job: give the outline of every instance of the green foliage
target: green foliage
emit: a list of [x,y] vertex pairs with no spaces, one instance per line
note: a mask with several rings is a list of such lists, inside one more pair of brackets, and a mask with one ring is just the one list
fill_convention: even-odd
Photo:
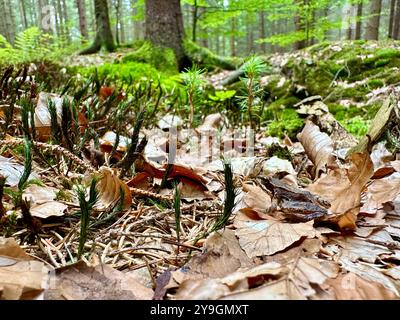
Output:
[[258,56],[252,56],[248,58],[242,67],[245,75],[241,80],[246,88],[246,94],[238,98],[240,104],[243,111],[247,111],[248,120],[251,128],[254,129],[255,127],[255,121],[254,117],[257,115],[259,120],[261,119],[260,114],[260,110],[262,113],[262,97],[263,89],[261,88],[259,83],[261,75],[268,69],[266,64],[262,58]]
[[97,180],[93,179],[91,182],[89,192],[89,198],[90,199],[86,200],[86,193],[84,187],[80,186],[77,187],[76,192],[79,201],[81,222],[80,234],[78,252],[78,259],[80,259],[84,251],[84,246],[86,242],[88,233],[90,219],[92,210],[97,201],[99,196],[98,192],[96,188]]
[[213,101],[218,102],[224,102],[234,97],[236,93],[236,91],[234,90],[221,91],[216,91],[213,96],[211,93],[208,97]]
[[271,122],[268,126],[268,133],[270,136],[274,136],[282,138],[286,135],[291,138],[295,138],[298,132],[300,132],[304,124],[304,120],[300,118],[296,110],[292,109],[284,109],[280,115],[278,115],[277,119]]
[[160,72],[154,67],[147,63],[135,62],[125,62],[127,63],[112,64],[110,63],[104,64],[98,67],[79,68],[75,71],[87,78],[91,77],[97,70],[98,75],[101,79],[107,77],[107,80],[112,83],[128,85],[138,81],[153,81],[155,82],[160,81],[163,86],[168,90],[171,90],[178,85],[178,78],[175,76],[171,76],[162,72]]
[[23,174],[22,174],[20,179],[18,185],[19,190],[23,190],[29,177],[31,173],[32,167],[32,158],[31,151],[32,145],[31,141],[26,138],[25,137],[24,150],[24,154],[25,162]]
[[43,33],[38,27],[31,27],[18,34],[15,40],[15,46],[13,47],[8,43],[4,37],[0,35],[0,66],[2,63],[13,64],[19,64],[34,61],[40,61],[44,60],[55,61],[59,61],[64,57],[78,50],[82,43],[77,43],[77,42],[69,44],[63,39],[54,37],[48,34]]
[[[185,72],[181,72],[181,77],[187,92],[188,104],[190,109],[189,124],[192,128],[193,124],[195,111],[199,108],[199,103],[201,99],[203,86],[206,84],[202,76],[205,71],[204,69],[200,69],[194,64],[190,69],[186,69]],[[195,113],[198,114],[198,112]]]

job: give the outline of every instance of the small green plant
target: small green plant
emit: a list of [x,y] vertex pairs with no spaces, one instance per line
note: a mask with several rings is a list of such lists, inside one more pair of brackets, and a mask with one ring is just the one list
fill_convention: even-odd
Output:
[[77,187],[76,192],[79,201],[80,209],[80,217],[81,217],[80,221],[81,225],[80,232],[78,252],[78,258],[79,260],[84,252],[84,248],[87,238],[90,220],[92,210],[97,201],[99,196],[98,192],[96,188],[97,180],[93,179],[90,186],[89,193],[89,198],[90,199],[86,200],[86,192],[84,187],[80,186]]
[[[248,117],[248,122],[251,128],[255,130],[254,113],[256,110],[261,111],[261,101],[263,89],[260,86],[260,78],[263,73],[267,71],[267,66],[261,57],[257,56],[251,56],[245,63],[242,68],[244,72],[245,76],[241,80],[246,88],[246,95],[239,97],[240,104],[243,111],[247,111]],[[259,120],[260,118],[259,114],[258,116]]]
[[190,69],[186,69],[181,75],[183,81],[187,92],[188,101],[190,109],[189,122],[190,128],[194,127],[193,126],[194,115],[196,107],[198,104],[201,93],[201,90],[205,82],[201,77],[204,72],[204,69],[200,69],[194,65]]

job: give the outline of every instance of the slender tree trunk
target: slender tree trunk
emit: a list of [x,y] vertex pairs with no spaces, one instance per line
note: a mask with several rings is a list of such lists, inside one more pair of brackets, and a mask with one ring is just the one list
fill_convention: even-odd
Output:
[[234,16],[231,20],[231,33],[230,40],[231,56],[236,56],[236,41],[235,37],[236,27],[236,19]]
[[355,37],[354,35],[355,40],[359,40],[361,39],[362,27],[362,20],[361,22],[363,11],[363,4],[361,1],[357,6],[356,22],[355,31]]
[[393,33],[393,39],[398,40],[400,39],[400,0],[396,0],[396,4],[394,17],[394,21],[392,35]]
[[85,1],[83,0],[76,0],[76,4],[78,12],[79,23],[79,27],[81,35],[83,39],[87,39],[88,37],[88,32],[87,25],[86,14]]
[[120,34],[121,16],[121,1],[119,0],[115,0],[115,6],[114,4],[115,10],[116,21],[115,28],[115,36],[116,42],[118,46],[121,44],[120,38]]
[[367,40],[378,40],[379,36],[380,17],[382,5],[382,0],[373,0],[370,2],[369,13],[371,16],[367,21],[365,36],[366,41]]
[[19,0],[20,7],[21,19],[22,25],[24,29],[28,28],[28,24],[26,11],[25,0]]
[[[261,10],[259,14],[260,28],[260,37],[261,39],[265,39],[266,37],[266,33],[265,16],[265,11]],[[261,43],[260,44],[260,49],[262,53],[266,53],[266,44],[267,43],[263,42]]]
[[125,12],[124,8],[124,4],[122,0],[118,0],[120,4],[119,3],[120,13],[119,23],[120,25],[120,39],[121,43],[125,43],[126,41],[125,27],[124,18],[124,12]]
[[347,14],[347,22],[348,26],[346,34],[347,34],[347,40],[352,40],[353,36],[353,25],[352,21],[353,15],[353,5],[350,5]]
[[[306,0],[295,0],[295,4],[296,3],[298,7],[298,11],[295,15],[294,17],[294,21],[295,31],[298,32],[306,34],[306,27],[304,21],[304,17],[301,16],[300,12],[304,6],[304,1]],[[306,42],[308,41],[304,40],[300,40],[295,42],[293,46],[295,50],[299,50],[305,48],[307,44]]]
[[389,21],[388,32],[388,38],[393,38],[393,28],[394,20],[395,8],[396,0],[391,0],[390,3]]
[[5,21],[5,26],[4,24],[5,29],[5,33],[4,34],[8,42],[13,45],[14,44],[15,36],[15,18],[13,8],[9,0],[5,0],[3,4],[4,9],[3,13],[3,17]]
[[59,0],[55,0],[56,5],[57,3],[56,12],[57,10],[56,16],[58,17],[59,31],[59,36],[63,36],[65,35],[64,26],[65,28],[65,23],[63,14],[62,9],[62,5],[60,1]]
[[[7,32],[6,23],[5,19],[0,19],[0,35],[3,35],[8,41]],[[5,12],[5,5],[4,0],[0,0],[0,12]]]
[[193,20],[192,27],[192,41],[195,42],[197,41],[197,31],[198,13],[198,9],[197,0],[194,0],[193,13],[192,17],[193,15],[192,22]]
[[184,28],[182,12],[180,2],[180,0],[146,0],[146,20],[145,25],[146,35],[146,39],[150,41],[157,46],[171,48],[174,52],[181,70],[190,65],[190,62],[184,51],[183,45],[184,33]]
[[83,54],[90,54],[98,52],[103,46],[109,51],[115,51],[115,46],[111,30],[109,16],[107,0],[94,0],[94,4],[96,23],[96,36],[92,46],[80,53]]
[[65,33],[66,39],[69,43],[71,41],[71,37],[69,28],[68,23],[69,23],[68,14],[68,8],[66,2],[66,0],[62,0],[63,14],[63,18],[65,25]]

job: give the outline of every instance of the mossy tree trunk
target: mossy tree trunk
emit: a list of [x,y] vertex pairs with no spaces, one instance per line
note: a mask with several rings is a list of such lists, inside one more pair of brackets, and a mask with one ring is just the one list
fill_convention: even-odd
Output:
[[110,26],[108,6],[107,0],[94,0],[95,15],[96,21],[96,36],[94,41],[92,45],[87,49],[81,52],[81,54],[90,54],[97,53],[104,46],[107,50],[111,52],[115,50],[115,46]]
[[183,18],[181,9],[180,0],[146,0],[146,11],[145,34],[145,38],[150,41],[156,46],[170,48],[173,50],[176,56],[180,70],[188,66],[189,62],[183,47],[184,33],[184,29]]

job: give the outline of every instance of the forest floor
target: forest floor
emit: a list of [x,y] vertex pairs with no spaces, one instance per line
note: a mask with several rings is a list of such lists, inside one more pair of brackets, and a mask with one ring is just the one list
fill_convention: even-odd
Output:
[[[263,57],[270,69],[258,79],[264,94],[257,96],[259,121],[252,132],[246,124],[245,112],[236,105],[240,95],[249,96],[242,80],[225,86],[220,83],[236,72],[218,69],[203,74],[203,98],[196,108],[192,124],[186,95],[188,91],[175,74],[158,74],[152,79],[153,67],[144,62],[122,62],[128,48],[111,55],[75,56],[69,58],[67,69],[39,62],[24,71],[4,69],[0,82],[0,124],[3,130],[0,145],[0,255],[0,279],[7,277],[7,284],[0,283],[0,297],[7,299],[353,299],[398,299],[400,295],[400,189],[399,130],[400,51],[397,43],[323,43],[300,52]],[[143,72],[144,79],[129,79],[126,73]]]

